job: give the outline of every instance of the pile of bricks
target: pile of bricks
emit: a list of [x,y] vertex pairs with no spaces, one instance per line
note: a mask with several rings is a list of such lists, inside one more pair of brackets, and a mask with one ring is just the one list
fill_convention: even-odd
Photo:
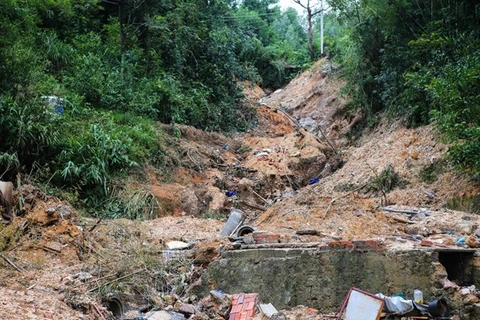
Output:
[[239,294],[233,296],[232,304],[232,308],[230,312],[229,320],[243,320],[250,319],[254,316],[258,294],[254,293],[255,294]]
[[259,244],[272,243],[276,243],[280,242],[280,235],[278,234],[272,234],[260,232],[254,232],[253,235],[253,237],[255,241],[255,243]]

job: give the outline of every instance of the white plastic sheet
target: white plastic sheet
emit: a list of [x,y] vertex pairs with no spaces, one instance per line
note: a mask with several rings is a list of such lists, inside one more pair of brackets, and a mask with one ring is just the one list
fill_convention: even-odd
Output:
[[394,297],[387,297],[380,293],[380,294],[375,295],[377,296],[383,299],[384,299],[385,307],[386,311],[400,315],[402,315],[411,311],[415,308],[414,307],[412,300],[407,300],[401,297],[396,296]]

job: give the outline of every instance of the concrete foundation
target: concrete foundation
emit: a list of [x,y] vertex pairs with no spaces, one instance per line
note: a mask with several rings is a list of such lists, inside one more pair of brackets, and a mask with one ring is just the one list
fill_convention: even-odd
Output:
[[[474,251],[454,251],[418,250],[402,251],[374,250],[339,250],[311,248],[267,248],[254,250],[235,250],[225,252],[220,260],[211,263],[202,280],[202,286],[199,293],[207,293],[209,289],[217,288],[228,293],[251,292],[259,293],[260,301],[273,303],[277,309],[287,308],[299,305],[304,305],[317,308],[322,312],[335,312],[351,286],[374,293],[381,293],[388,295],[403,293],[410,299],[413,295],[413,289],[423,290],[425,302],[443,296],[441,280],[451,276],[461,280],[465,284],[474,284],[478,286],[478,258],[474,256]],[[461,266],[448,259],[461,259]],[[440,262],[439,258],[446,263],[446,267]]]

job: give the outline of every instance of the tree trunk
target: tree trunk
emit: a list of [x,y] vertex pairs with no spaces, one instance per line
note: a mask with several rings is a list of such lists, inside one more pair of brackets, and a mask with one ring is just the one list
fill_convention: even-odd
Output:
[[313,46],[313,35],[312,18],[313,16],[310,7],[307,7],[308,29],[309,39],[309,43],[310,59],[312,63],[315,61],[315,58]]

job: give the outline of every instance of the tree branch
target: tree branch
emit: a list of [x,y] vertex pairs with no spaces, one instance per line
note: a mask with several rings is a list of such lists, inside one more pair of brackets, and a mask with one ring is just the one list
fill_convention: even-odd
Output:
[[301,0],[293,0],[294,2],[298,4],[305,9],[308,9],[308,7],[307,7],[303,4],[299,1]]

